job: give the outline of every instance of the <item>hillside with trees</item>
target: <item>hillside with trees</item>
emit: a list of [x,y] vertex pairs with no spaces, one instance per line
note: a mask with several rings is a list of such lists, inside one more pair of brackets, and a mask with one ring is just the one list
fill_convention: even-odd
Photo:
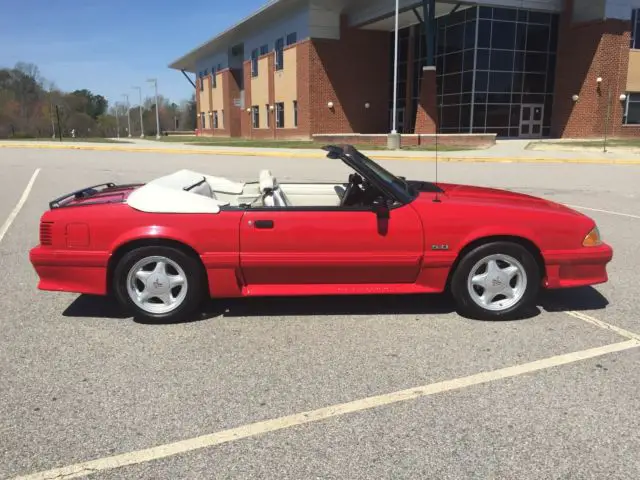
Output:
[[[61,130],[63,137],[68,137],[74,129],[76,137],[117,137],[124,137],[128,136],[127,109],[123,102],[118,102],[111,105],[103,96],[84,89],[68,92],[61,91],[54,83],[42,77],[36,65],[23,63],[17,63],[14,68],[0,68],[0,138],[43,138],[57,136]],[[196,124],[195,97],[178,105],[158,96],[160,131],[193,130]],[[143,122],[146,136],[156,136],[156,125],[155,98],[151,97],[143,101]],[[133,136],[140,136],[140,111],[138,105],[130,107],[131,131]],[[135,93],[130,95],[132,101]]]

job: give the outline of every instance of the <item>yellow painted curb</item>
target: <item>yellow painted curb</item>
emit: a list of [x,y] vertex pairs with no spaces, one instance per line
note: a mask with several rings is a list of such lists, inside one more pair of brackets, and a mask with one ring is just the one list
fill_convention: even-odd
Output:
[[[0,148],[48,149],[93,151],[154,153],[167,154],[217,155],[222,156],[248,156],[290,158],[326,158],[325,153],[298,153],[285,150],[281,152],[250,150],[217,150],[193,148],[178,149],[174,148],[132,147],[111,144],[105,145],[51,145],[0,143]],[[438,162],[453,163],[545,163],[611,165],[640,165],[640,159],[585,159],[577,158],[571,159],[543,157],[513,157],[509,158],[493,157],[458,157],[439,154]],[[382,154],[370,153],[371,159],[432,162],[436,162],[435,152],[428,152],[432,155],[422,157],[410,156],[391,156]]]

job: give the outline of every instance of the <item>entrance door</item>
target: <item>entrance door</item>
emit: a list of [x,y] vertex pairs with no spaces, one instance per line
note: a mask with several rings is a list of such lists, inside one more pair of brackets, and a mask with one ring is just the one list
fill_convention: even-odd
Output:
[[521,107],[520,130],[520,137],[529,138],[537,138],[542,136],[542,127],[544,115],[544,104],[523,104]]
[[376,213],[365,210],[302,208],[269,208],[251,209],[243,215],[240,231],[240,259],[243,276],[247,285],[364,284],[414,283],[419,273],[421,259],[423,255],[423,234],[421,220],[410,204],[401,207],[390,210],[388,218],[378,217]]

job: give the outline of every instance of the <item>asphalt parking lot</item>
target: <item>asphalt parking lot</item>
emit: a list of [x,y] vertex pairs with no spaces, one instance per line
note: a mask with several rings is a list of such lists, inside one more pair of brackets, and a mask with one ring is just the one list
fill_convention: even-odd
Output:
[[[73,478],[72,471],[98,478],[186,478],[363,479],[367,478],[631,479],[640,477],[640,392],[637,367],[640,363],[640,284],[638,239],[640,235],[640,167],[615,165],[448,163],[438,166],[441,181],[501,187],[537,195],[577,207],[594,218],[614,252],[609,283],[597,287],[542,295],[538,315],[514,322],[480,322],[459,317],[446,297],[259,299],[211,302],[199,321],[172,325],[151,325],[133,322],[104,299],[38,291],[27,251],[38,242],[38,221],[50,199],[93,183],[145,181],[183,167],[253,181],[261,168],[270,168],[278,179],[341,180],[350,172],[335,160],[0,149],[0,227],[10,216],[14,218],[0,242],[1,291],[0,334],[0,478]],[[380,163],[391,170],[411,178],[434,179],[433,163],[389,161]],[[41,169],[19,213],[13,211],[36,169]]]

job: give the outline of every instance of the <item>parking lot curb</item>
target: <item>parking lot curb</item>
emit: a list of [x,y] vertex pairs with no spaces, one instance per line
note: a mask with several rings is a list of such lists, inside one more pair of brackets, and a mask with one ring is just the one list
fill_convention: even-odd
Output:
[[[298,153],[285,150],[281,152],[253,150],[249,149],[243,150],[218,150],[195,148],[163,148],[131,147],[116,145],[43,145],[24,143],[0,143],[0,148],[46,149],[121,152],[175,154],[211,155],[228,156],[249,156],[287,158],[327,158],[323,153],[314,154],[310,153]],[[606,165],[640,165],[640,159],[595,159],[573,158],[533,157],[483,157],[439,155],[437,161],[449,163],[550,163]],[[435,162],[435,155],[423,156],[393,156],[371,152],[367,154],[373,159],[380,160],[391,160]]]

